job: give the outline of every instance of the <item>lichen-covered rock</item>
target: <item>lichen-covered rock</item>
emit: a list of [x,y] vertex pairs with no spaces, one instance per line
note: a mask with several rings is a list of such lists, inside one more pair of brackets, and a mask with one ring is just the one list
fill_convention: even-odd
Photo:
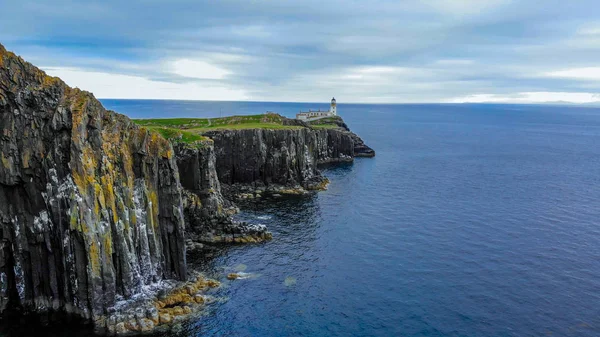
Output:
[[[59,79],[48,76],[42,71],[6,50],[0,44],[0,310],[19,307],[29,310],[61,309],[100,322],[118,296],[129,298],[144,286],[165,278],[184,279],[186,275],[183,208],[178,171],[171,144],[157,134],[136,126],[126,117],[104,109],[91,93],[71,88]],[[129,328],[118,324],[117,329]]]
[[160,313],[159,316],[159,323],[162,324],[168,324],[172,323],[173,319],[173,318],[170,314],[166,313]]
[[143,318],[139,320],[138,324],[139,328],[139,331],[144,332],[152,331],[154,329],[155,325],[153,321],[147,318]]

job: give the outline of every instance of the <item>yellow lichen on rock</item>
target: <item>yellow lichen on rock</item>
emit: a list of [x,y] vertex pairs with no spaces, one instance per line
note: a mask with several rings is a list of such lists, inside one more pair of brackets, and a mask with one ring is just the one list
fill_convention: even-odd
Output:
[[151,216],[151,222],[153,226],[151,227],[156,228],[158,228],[159,223],[158,216],[159,211],[158,196],[156,192],[150,188],[149,187],[148,196],[149,202],[148,207],[149,207],[148,211],[148,215]]
[[117,207],[115,197],[112,176],[106,174],[101,177],[102,191],[103,199],[104,197],[106,207],[112,211],[112,219],[113,223],[117,223],[119,219],[117,211]]
[[31,155],[30,151],[29,149],[25,149],[23,152],[21,157],[22,163],[23,168],[30,168],[29,163]]
[[54,86],[61,83],[63,82],[57,77],[53,77],[45,74],[42,83],[42,87],[49,87]]
[[0,157],[2,162],[3,167],[6,168],[10,168],[12,165],[12,161],[10,160],[10,156],[9,158],[5,157],[4,153],[0,153]]
[[77,229],[77,226],[79,222],[79,213],[78,208],[79,207],[75,206],[71,209],[70,210],[70,229],[74,229],[73,230]]
[[104,252],[106,256],[110,258],[111,257],[113,252],[112,247],[112,236],[110,232],[110,231],[106,233],[104,239],[104,243],[103,248],[104,246]]
[[92,241],[90,244],[88,257],[91,268],[93,275],[99,275],[100,273],[100,262],[99,249],[97,243],[96,243]]
[[159,314],[159,324],[168,324],[172,322],[173,320],[173,316],[166,312],[163,312]]

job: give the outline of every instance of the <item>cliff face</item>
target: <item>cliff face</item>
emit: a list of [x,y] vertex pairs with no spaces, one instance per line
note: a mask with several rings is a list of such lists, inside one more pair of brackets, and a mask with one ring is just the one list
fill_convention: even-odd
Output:
[[208,140],[191,145],[179,143],[175,145],[176,156],[181,178],[181,183],[184,188],[184,213],[187,227],[186,232],[186,239],[194,243],[255,242],[271,239],[271,234],[265,226],[248,224],[243,222],[234,221],[231,216],[239,210],[232,202],[223,197],[216,169],[216,159],[213,140]]
[[[369,151],[374,155],[374,151],[367,147],[361,139],[347,129],[335,128],[311,128],[305,124],[295,120],[296,124],[300,123],[297,129],[256,129],[212,131],[204,134],[213,140],[216,154],[216,166],[219,178],[226,191],[233,187],[234,192],[238,192],[246,187],[250,187],[254,190],[268,190],[273,187],[279,187],[279,191],[288,192],[302,190],[316,190],[324,188],[327,182],[316,166],[322,164],[344,162],[351,162],[357,156]],[[281,190],[281,187],[293,188]]]
[[213,139],[215,146],[217,170],[221,183],[229,185],[238,184],[252,185],[256,188],[265,188],[269,186],[282,186],[297,187],[309,190],[319,188],[325,180],[317,168],[317,164],[330,162],[351,161],[353,157],[353,142],[349,135],[332,130],[316,130],[307,128],[275,130],[263,129],[228,130],[210,132],[205,134]]
[[89,318],[101,319],[120,296],[127,298],[139,291],[142,286],[165,278],[184,279],[186,275],[184,239],[184,220],[179,176],[173,150],[169,142],[156,134],[136,126],[127,117],[105,110],[90,93],[70,88],[57,78],[52,78],[0,46],[0,310],[20,307],[32,310],[63,309]]
[[[375,157],[375,151],[364,143],[364,142],[359,136],[352,132],[350,130],[345,122],[339,116],[335,116],[311,122],[306,123],[307,127],[315,124],[320,125],[328,125],[335,128],[333,129],[337,131],[344,133],[348,135],[352,138],[353,146],[353,157]],[[336,145],[332,144],[334,146]]]

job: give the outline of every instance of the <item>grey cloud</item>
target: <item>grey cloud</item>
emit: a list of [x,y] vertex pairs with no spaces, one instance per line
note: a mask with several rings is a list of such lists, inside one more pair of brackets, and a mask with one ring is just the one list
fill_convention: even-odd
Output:
[[[193,82],[208,85],[215,83],[246,91],[254,100],[321,100],[325,92],[347,100],[436,101],[474,94],[507,94],[526,91],[592,91],[600,89],[597,85],[575,79],[550,79],[539,75],[544,72],[573,67],[595,66],[600,58],[600,36],[581,34],[581,28],[595,22],[600,5],[595,1],[477,1],[473,0],[423,1],[175,1],[124,1],[80,2],[63,0],[47,2],[25,0],[5,3],[0,14],[0,41],[33,62],[50,67],[66,67],[143,77],[155,80],[177,83]],[[160,65],[167,61],[181,58],[205,60],[231,71],[231,75],[219,81],[206,81],[175,75]],[[413,69],[411,74],[381,75],[379,80],[364,81],[343,79],[353,69],[369,66],[401,67]],[[468,64],[454,64],[438,60],[473,60]]]

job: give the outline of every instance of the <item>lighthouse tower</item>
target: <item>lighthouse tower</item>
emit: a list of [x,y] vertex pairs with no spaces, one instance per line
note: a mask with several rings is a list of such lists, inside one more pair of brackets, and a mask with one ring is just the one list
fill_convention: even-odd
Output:
[[335,116],[336,115],[337,115],[336,105],[336,101],[335,98],[332,98],[331,103],[330,109],[330,113]]

